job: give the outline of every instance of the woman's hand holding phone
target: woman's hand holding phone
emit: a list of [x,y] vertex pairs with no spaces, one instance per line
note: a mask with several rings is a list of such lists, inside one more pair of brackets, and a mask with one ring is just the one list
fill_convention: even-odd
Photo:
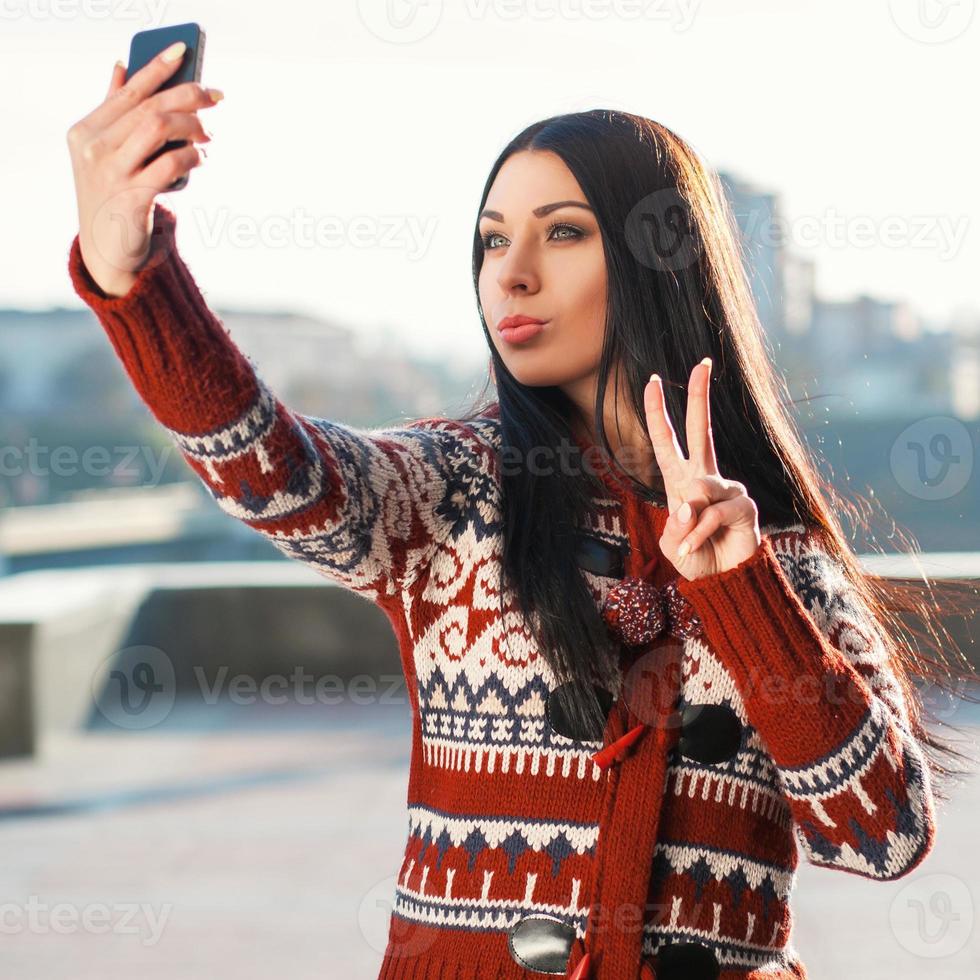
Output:
[[[192,81],[157,91],[182,61],[183,48],[165,50],[125,80],[126,68],[116,64],[105,101],[68,130],[67,140],[73,168],[79,221],[79,245],[86,268],[94,281],[108,296],[125,296],[150,253],[154,202],[157,194],[167,190],[174,181],[202,162],[204,154],[194,143],[211,141],[196,112],[217,104],[223,94]],[[144,168],[143,163],[168,140],[188,140],[185,145],[162,154]]]

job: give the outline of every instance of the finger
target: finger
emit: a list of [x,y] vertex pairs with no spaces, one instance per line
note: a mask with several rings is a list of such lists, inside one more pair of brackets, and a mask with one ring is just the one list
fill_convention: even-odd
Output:
[[104,147],[111,151],[121,147],[139,127],[148,125],[147,118],[151,115],[181,112],[192,113],[203,108],[209,108],[218,103],[208,93],[219,90],[207,89],[195,82],[188,82],[160,92],[144,102],[142,111],[137,113],[128,113],[118,119],[103,132],[101,142]]
[[172,113],[160,114],[155,113],[146,117],[144,123],[136,128],[123,145],[119,148],[115,165],[123,176],[129,177],[141,169],[146,159],[169,141],[174,140],[185,139],[195,142],[207,142],[211,139],[205,132],[198,117],[194,114],[182,113]]
[[684,458],[674,430],[667,414],[662,384],[659,375],[653,374],[645,389],[644,396],[644,406],[647,427],[658,465],[663,477],[668,496],[675,495],[675,488],[682,483]]
[[688,494],[669,516],[668,523],[672,521],[675,529],[682,534],[687,533],[696,523],[700,514],[716,499],[703,492],[695,491]]
[[109,86],[106,97],[107,99],[119,88],[124,84],[126,67],[122,61],[117,61],[113,68]]
[[716,502],[728,499],[744,493],[744,486],[734,481],[723,481],[716,477],[704,479],[696,479],[689,484],[684,499],[669,515],[663,532],[668,546],[683,539],[698,524],[700,517],[708,507]]
[[147,185],[159,192],[165,192],[175,180],[203,162],[203,149],[191,144],[174,149],[163,154],[140,172],[140,186]]
[[186,52],[186,43],[176,60],[165,60],[164,56],[171,52],[173,46],[159,53],[121,85],[117,86],[110,96],[84,120],[85,125],[97,132],[104,129],[156,91],[176,70],[181,63]]
[[710,422],[710,384],[711,358],[706,356],[693,370],[689,381],[686,424],[686,433],[690,458],[703,473],[717,474],[717,468]]
[[744,515],[746,508],[746,500],[740,497],[734,497],[708,505],[701,513],[696,526],[681,538],[677,545],[677,555],[682,558],[694,552],[720,528],[737,523]]

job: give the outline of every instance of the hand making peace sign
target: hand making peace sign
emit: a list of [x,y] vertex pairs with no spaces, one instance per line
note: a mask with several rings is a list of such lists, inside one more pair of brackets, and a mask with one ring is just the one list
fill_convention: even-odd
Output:
[[706,357],[692,370],[688,388],[686,431],[690,459],[684,459],[671,422],[667,415],[661,380],[657,374],[652,374],[644,393],[645,412],[649,433],[667,493],[669,517],[659,544],[662,552],[685,578],[692,580],[731,569],[754,554],[761,544],[757,506],[742,483],[724,478],[718,472],[710,423],[709,390],[711,359]]

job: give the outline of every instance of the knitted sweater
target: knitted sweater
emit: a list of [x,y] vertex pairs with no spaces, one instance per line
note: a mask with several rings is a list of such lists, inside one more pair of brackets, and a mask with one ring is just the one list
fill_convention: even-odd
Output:
[[278,400],[209,308],[175,246],[176,216],[157,202],[152,256],[125,297],[105,297],[85,270],[76,235],[67,263],[75,291],[96,314],[139,394],[221,508],[315,571],[380,606],[392,623],[409,692],[412,722],[406,844],[394,891],[389,939],[378,980],[506,980],[554,975],[607,980],[802,979],[807,973],[792,943],[791,895],[798,859],[884,882],[906,875],[923,861],[935,837],[928,767],[910,731],[906,706],[868,612],[816,531],[800,525],[763,527],[761,548],[733,569],[688,582],[658,553],[668,509],[635,494],[611,466],[598,466],[603,487],[581,535],[581,572],[600,608],[613,590],[643,572],[668,602],[670,628],[645,648],[623,645],[621,684],[611,693],[604,732],[571,731],[563,720],[554,677],[503,581],[499,406],[470,422],[431,417],[397,427],[367,430],[293,412]]

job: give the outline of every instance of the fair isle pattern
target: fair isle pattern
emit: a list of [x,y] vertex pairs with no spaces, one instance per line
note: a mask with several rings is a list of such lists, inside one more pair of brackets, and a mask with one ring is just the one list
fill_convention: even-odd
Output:
[[777,534],[773,542],[775,553],[790,583],[818,627],[863,675],[877,698],[884,702],[894,720],[908,732],[909,722],[905,700],[893,674],[886,668],[887,656],[881,635],[869,628],[853,589],[841,566],[828,555],[815,536],[807,534],[803,525],[798,524],[782,530],[772,528]]
[[[470,498],[440,546],[434,550],[406,614],[412,623],[422,615],[429,624],[427,630],[416,637],[414,656],[425,764],[435,768],[512,773],[598,782],[603,772],[590,758],[602,742],[571,739],[553,730],[546,719],[546,701],[556,682],[546,660],[537,653],[532,636],[517,609],[516,594],[501,584],[502,550],[500,484],[493,479],[483,498]],[[619,547],[630,546],[611,497],[599,497],[586,530],[595,537]],[[500,452],[499,419],[483,417],[470,423],[492,455]],[[598,609],[615,579],[583,572]]]
[[[581,879],[564,871],[569,863],[585,869],[595,850],[599,825],[499,817],[460,816],[417,805],[409,807],[409,839],[396,889],[394,913],[406,920],[477,930],[507,929],[530,908],[574,922],[584,933],[586,908],[581,904]],[[507,878],[503,887],[493,879]],[[554,883],[564,883],[556,894]]]
[[[276,400],[260,377],[256,377],[255,403],[230,424],[203,435],[191,435],[167,429],[189,464],[198,472],[221,509],[262,533],[286,556],[304,562],[323,575],[371,599],[394,594],[408,586],[461,512],[468,485],[478,467],[476,452],[457,422],[425,419],[399,429],[363,431],[333,421],[294,414]],[[349,494],[340,499],[329,490],[358,485],[373,487],[371,494]],[[422,547],[410,547],[410,537],[420,526]],[[293,525],[287,530],[280,525],[285,518]],[[329,498],[335,507],[321,506]]]
[[[859,602],[840,565],[829,556],[816,537],[797,524],[777,537],[773,548],[790,582],[820,631],[841,651],[866,682],[871,698],[850,734],[830,751],[797,767],[776,766],[780,786],[797,816],[796,837],[808,860],[815,865],[840,868],[869,878],[893,881],[919,860],[929,843],[931,786],[927,763],[918,742],[910,736],[906,704],[893,674],[887,668],[886,650],[882,639],[861,614]],[[841,823],[853,839],[840,840]]]
[[[653,865],[601,867],[607,774],[591,758],[603,743],[571,739],[551,729],[545,708],[556,681],[502,579],[503,534],[499,471],[500,425],[496,410],[473,420],[425,419],[390,428],[366,430],[292,412],[275,397],[211,311],[174,245],[175,217],[158,203],[153,218],[168,260],[144,267],[126,297],[105,298],[86,272],[76,235],[68,260],[74,289],[96,313],[136,389],[222,510],[269,539],[283,554],[383,608],[396,631],[414,712],[406,846],[396,879],[391,936],[382,971],[385,980],[525,976],[509,951],[507,931],[532,912],[555,916],[584,939],[597,881],[626,881],[644,911],[640,937],[644,957],[677,943],[698,942],[743,980],[807,976],[792,944],[791,896],[799,854],[815,864],[878,880],[892,880],[916,868],[933,845],[934,823],[928,771],[882,643],[845,574],[804,525],[762,527],[763,547],[735,569],[694,581],[677,580],[678,592],[696,609],[700,630],[682,641],[677,708],[709,708],[724,723],[725,761],[711,762],[677,742],[667,751],[663,791],[615,799],[620,811],[632,814],[630,798],[652,800],[626,830],[645,840]],[[650,539],[624,517],[628,500],[607,486],[582,530],[614,548],[650,550]],[[799,702],[775,704],[757,684],[759,675],[785,681],[830,679]],[[581,569],[598,608],[617,580]],[[405,959],[399,937],[403,926],[423,928],[419,955]],[[645,520],[664,511],[632,509]],[[627,758],[620,773],[640,774]]]
[[589,742],[573,740],[554,731],[547,722],[544,706],[550,689],[545,679],[539,674],[530,678],[516,698],[498,678],[490,676],[473,681],[478,687],[473,692],[467,674],[459,674],[452,687],[442,670],[430,670],[428,683],[418,687],[425,761],[430,766],[449,769],[513,772],[598,780],[602,772],[589,758],[601,745],[601,741]]

